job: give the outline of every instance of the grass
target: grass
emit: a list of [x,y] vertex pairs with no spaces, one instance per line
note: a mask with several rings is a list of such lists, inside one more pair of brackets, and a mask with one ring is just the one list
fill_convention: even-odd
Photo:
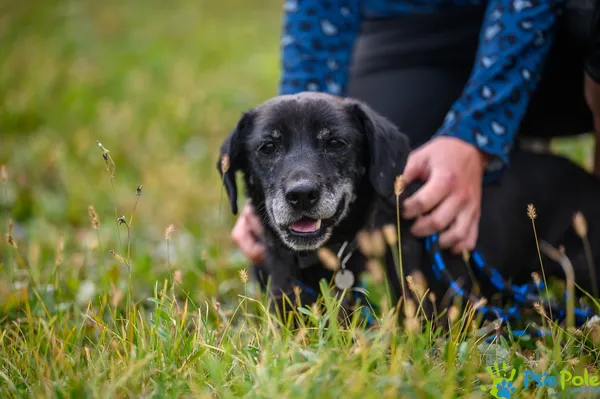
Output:
[[[451,323],[445,331],[419,317],[419,310],[406,306],[407,318],[402,324],[385,308],[384,285],[370,281],[368,287],[374,302],[383,306],[376,329],[363,328],[354,314],[349,326],[337,323],[339,305],[323,286],[324,307],[299,310],[304,322],[298,329],[281,324],[266,312],[266,300],[244,272],[245,261],[228,240],[232,221],[215,168],[218,146],[243,110],[275,94],[279,68],[278,51],[281,2],[263,0],[94,2],[89,0],[17,2],[0,0],[0,164],[6,165],[0,183],[0,230],[4,238],[0,244],[0,397],[112,398],[117,397],[230,397],[287,398],[451,397],[488,398],[492,379],[485,367],[504,362],[518,371],[514,382],[518,397],[575,396],[553,387],[524,389],[525,369],[560,376],[566,370],[574,375],[597,372],[600,327],[567,331],[545,319],[553,336],[536,342],[532,337],[483,339],[494,334],[496,325],[480,325],[472,309],[450,312]],[[584,146],[559,143],[557,148],[585,162]]]

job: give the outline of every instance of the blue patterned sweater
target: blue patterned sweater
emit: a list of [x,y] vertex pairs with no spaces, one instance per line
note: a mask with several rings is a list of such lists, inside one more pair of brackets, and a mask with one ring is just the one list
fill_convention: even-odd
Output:
[[306,91],[321,91],[344,96],[346,88],[352,48],[359,31],[362,19],[372,17],[390,17],[404,13],[422,13],[450,6],[457,7],[487,3],[481,30],[479,44],[473,69],[464,90],[448,112],[436,135],[452,136],[468,141],[492,157],[487,172],[500,171],[508,162],[515,135],[537,83],[552,41],[557,12],[564,0],[330,0],[287,0],[284,4],[284,20],[281,43],[283,68],[279,89],[280,95]]

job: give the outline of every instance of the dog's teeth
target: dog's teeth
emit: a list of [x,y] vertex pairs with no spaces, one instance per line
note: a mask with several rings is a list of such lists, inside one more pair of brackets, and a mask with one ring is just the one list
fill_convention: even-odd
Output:
[[316,230],[319,230],[321,227],[322,220],[320,219],[318,219],[316,223]]

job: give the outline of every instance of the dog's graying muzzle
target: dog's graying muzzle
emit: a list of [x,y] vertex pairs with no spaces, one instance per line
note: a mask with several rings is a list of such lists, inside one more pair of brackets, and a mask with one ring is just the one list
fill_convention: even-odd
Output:
[[301,211],[308,211],[316,205],[320,198],[320,192],[316,184],[305,180],[300,182],[291,184],[285,191],[285,197],[288,204],[296,210]]

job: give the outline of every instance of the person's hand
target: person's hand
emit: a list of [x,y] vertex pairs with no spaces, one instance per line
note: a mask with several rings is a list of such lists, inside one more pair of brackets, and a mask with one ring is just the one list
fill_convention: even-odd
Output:
[[232,240],[240,249],[243,254],[254,264],[258,264],[263,262],[265,249],[264,245],[260,242],[259,237],[262,237],[264,233],[263,227],[259,217],[255,215],[254,210],[251,204],[247,202],[232,231],[231,236]]
[[443,249],[450,249],[457,254],[465,250],[470,251],[474,249],[477,240],[481,207],[482,184],[484,171],[488,156],[474,146],[462,140],[450,137],[438,137],[417,149],[409,155],[404,174],[407,185],[418,178],[425,183],[418,191],[404,201],[404,209],[403,216],[408,219],[417,218],[411,230],[415,236],[422,237],[441,232],[439,239],[440,245]]

